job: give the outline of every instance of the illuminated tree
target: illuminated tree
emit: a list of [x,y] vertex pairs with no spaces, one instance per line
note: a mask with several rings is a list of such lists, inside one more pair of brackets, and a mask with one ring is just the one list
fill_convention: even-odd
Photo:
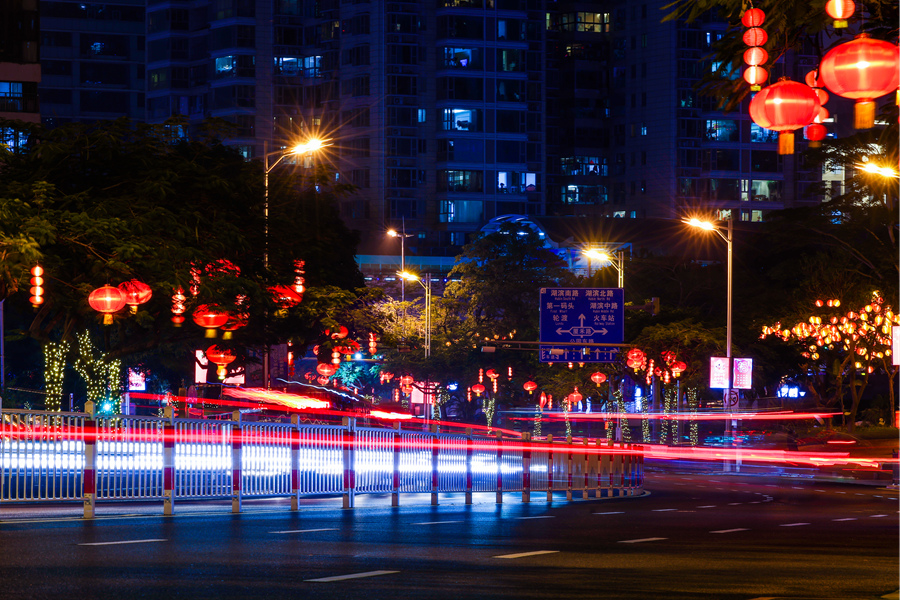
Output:
[[[861,400],[872,375],[880,373],[888,377],[890,391],[890,410],[893,415],[895,404],[893,389],[897,368],[890,364],[892,326],[900,324],[900,318],[885,301],[880,292],[875,292],[868,303],[855,310],[844,311],[839,300],[816,300],[817,310],[805,320],[788,327],[779,322],[763,327],[762,337],[774,336],[797,344],[810,390],[824,406],[837,405],[849,414],[848,429],[853,430]],[[845,388],[849,390],[851,402],[848,411],[844,401]]]

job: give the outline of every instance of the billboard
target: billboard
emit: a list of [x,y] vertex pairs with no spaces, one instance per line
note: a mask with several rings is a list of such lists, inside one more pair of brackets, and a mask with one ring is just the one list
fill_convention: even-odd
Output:
[[752,358],[734,358],[733,389],[750,389],[752,381]]
[[728,374],[729,368],[729,359],[726,357],[710,357],[710,389],[750,389],[752,386],[752,358],[733,358],[734,368],[732,381],[734,385],[730,385]]
[[728,375],[729,359],[726,357],[710,357],[710,389],[727,389],[730,383]]

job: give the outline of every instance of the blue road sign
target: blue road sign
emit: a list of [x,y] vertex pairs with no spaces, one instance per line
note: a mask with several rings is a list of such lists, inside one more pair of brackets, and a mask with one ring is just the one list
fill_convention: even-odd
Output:
[[559,350],[564,350],[564,354],[550,353],[554,343],[579,344],[595,344],[599,343],[620,344],[624,339],[624,297],[622,288],[541,288],[540,293],[540,360],[544,362],[610,362],[614,360],[618,349],[595,348],[571,346],[555,346]]

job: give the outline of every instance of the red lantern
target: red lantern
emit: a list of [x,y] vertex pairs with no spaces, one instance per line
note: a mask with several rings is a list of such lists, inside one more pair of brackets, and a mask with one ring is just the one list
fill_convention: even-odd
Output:
[[827,88],[840,96],[856,100],[855,113],[855,128],[860,129],[871,128],[874,124],[874,99],[895,91],[900,83],[900,47],[885,41],[872,39],[866,34],[859,34],[855,39],[831,49],[822,60],[820,67],[820,78]]
[[103,320],[104,325],[108,325],[112,324],[112,314],[122,309],[126,303],[125,296],[118,288],[107,285],[91,291],[88,301],[91,307],[104,315]]
[[247,325],[248,319],[248,314],[238,314],[236,315],[228,315],[228,320],[220,328],[225,332],[223,335],[223,339],[231,339],[232,335],[232,332]]
[[152,290],[150,286],[136,279],[121,283],[118,288],[125,296],[126,305],[129,305],[133,314],[137,312],[138,305],[146,303],[152,297]]
[[793,131],[804,127],[813,121],[817,113],[819,105],[815,92],[807,85],[784,78],[768,87],[768,93],[763,101],[764,110],[771,124],[768,129],[779,132],[779,154],[792,154],[794,150]]
[[212,308],[208,305],[200,305],[193,312],[192,317],[195,323],[207,330],[205,336],[209,338],[216,337],[215,329],[227,323],[229,319],[229,315],[225,313]]
[[541,408],[545,407],[547,403],[547,397],[546,393],[542,392],[539,399],[539,404]]
[[855,13],[855,2],[852,0],[829,0],[826,4],[825,9],[827,14],[833,19],[835,19],[834,26],[835,29],[847,27],[847,20]]
[[280,306],[291,307],[298,305],[302,300],[302,294],[298,294],[293,288],[283,285],[270,286],[269,291],[272,296],[273,301]]
[[591,379],[598,387],[607,380],[607,376],[601,372],[595,372],[591,374]]
[[[331,334],[331,339],[341,339],[346,338],[349,332],[347,328],[341,325],[337,332]],[[330,332],[326,331],[326,335]]]
[[218,366],[217,371],[217,375],[220,380],[224,380],[227,373],[227,365],[234,361],[237,357],[232,354],[231,350],[226,349],[222,349],[215,345],[212,345],[206,351],[206,356],[210,362],[212,362]]
[[384,379],[388,382],[389,382],[393,379],[394,375],[393,373],[387,372],[383,372],[382,375]]
[[171,310],[173,314],[172,321],[175,327],[180,327],[184,320],[183,314],[185,311],[184,303],[186,299],[181,288],[178,288],[172,296],[172,306]]
[[486,371],[486,373],[487,377],[493,380],[499,377],[495,370],[491,369],[490,369]]
[[743,35],[743,41],[748,46],[764,46],[768,39],[766,31],[758,27],[753,27],[745,31]]
[[319,385],[326,385],[329,381],[329,377],[323,376],[319,376],[316,380]]
[[633,360],[639,360],[644,357],[644,353],[638,348],[632,348],[627,354],[627,358]]
[[751,8],[744,13],[741,19],[743,25],[748,28],[759,27],[764,23],[765,18],[765,14],[760,8]]
[[671,367],[672,374],[677,378],[681,373],[685,371],[687,367],[686,363],[680,361],[676,361]]
[[536,390],[538,386],[537,386],[536,382],[532,381],[528,381],[523,384],[523,388],[531,395],[532,394],[534,390]]
[[764,48],[758,47],[750,47],[744,51],[743,57],[746,64],[751,66],[755,66],[763,64],[768,60],[768,53]]
[[819,147],[821,141],[826,137],[827,129],[822,123],[812,123],[805,128],[805,136],[809,142],[809,147]]
[[316,371],[322,376],[327,378],[332,376],[337,371],[337,367],[333,365],[326,363],[319,363],[316,368]]
[[758,91],[761,89],[761,85],[768,79],[768,72],[765,68],[758,66],[750,66],[743,72],[743,77],[747,83],[751,85],[751,91]]
[[768,118],[765,111],[765,100],[770,90],[770,86],[760,90],[751,100],[749,107],[749,113],[753,121],[759,126],[767,129],[771,127],[771,122]]
[[408,375],[400,377],[399,382],[401,386],[411,386],[414,380],[415,379],[411,376]]
[[818,82],[818,70],[812,70],[806,74],[804,80],[807,85],[811,87],[815,88],[819,87]]
[[472,386],[472,390],[479,398],[481,394],[485,392],[485,387],[481,384],[480,383]]
[[582,394],[580,394],[577,387],[576,387],[573,393],[570,395],[571,403],[575,404],[576,403],[580,402],[583,398]]
[[30,301],[33,307],[37,308],[44,302],[43,295],[44,291],[42,286],[44,281],[42,276],[44,272],[42,267],[37,265],[31,268],[30,291]]

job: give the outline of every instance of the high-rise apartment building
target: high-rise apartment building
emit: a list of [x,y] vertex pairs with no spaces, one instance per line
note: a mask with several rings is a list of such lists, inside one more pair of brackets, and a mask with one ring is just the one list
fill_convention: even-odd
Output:
[[[340,202],[342,218],[364,234],[363,252],[396,254],[395,242],[383,236],[388,227],[405,228],[408,255],[451,255],[487,222],[502,214],[673,219],[688,210],[724,211],[741,220],[761,221],[768,211],[805,202],[806,186],[819,175],[804,171],[795,156],[778,156],[774,135],[753,125],[745,109],[724,114],[714,100],[697,95],[695,84],[713,65],[703,59],[727,26],[711,18],[697,23],[662,22],[664,1],[434,0],[427,2],[396,0],[146,0],[146,63],[133,63],[143,54],[142,37],[79,33],[70,40],[44,39],[80,53],[80,66],[73,63],[72,82],[80,91],[51,90],[50,74],[68,68],[45,57],[46,90],[79,99],[82,112],[90,90],[111,91],[82,72],[104,55],[108,76],[116,66],[133,65],[135,77],[146,64],[146,119],[155,123],[180,114],[194,124],[207,117],[222,117],[238,126],[230,142],[251,159],[312,134],[330,137],[333,143],[322,156],[357,192]],[[783,73],[802,81],[804,57],[791,55],[773,68],[773,79]],[[51,15],[92,5],[42,1]],[[44,102],[62,116],[60,102]]]
[[[40,117],[37,89],[41,78],[38,37],[39,27],[39,17],[37,0],[0,0],[0,119],[19,120],[30,122],[38,122]],[[14,148],[24,141],[19,139],[15,132],[0,128],[0,144]]]

